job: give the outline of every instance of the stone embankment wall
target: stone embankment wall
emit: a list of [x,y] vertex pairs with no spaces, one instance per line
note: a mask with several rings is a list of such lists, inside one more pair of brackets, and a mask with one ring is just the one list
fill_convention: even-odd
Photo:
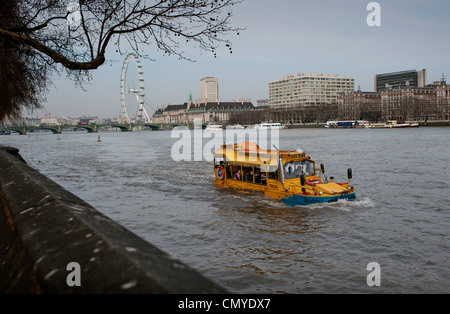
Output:
[[16,148],[0,147],[0,293],[187,293],[191,294],[208,293],[228,293],[223,287],[211,281],[181,262],[172,258],[167,254],[113,221],[79,198],[27,165]]

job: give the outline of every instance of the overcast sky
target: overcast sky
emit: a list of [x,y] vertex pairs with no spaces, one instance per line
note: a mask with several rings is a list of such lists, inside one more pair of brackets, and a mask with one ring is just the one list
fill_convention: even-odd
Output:
[[[368,15],[367,6],[371,1],[363,0],[245,0],[242,4],[234,6],[233,27],[247,27],[239,35],[231,34],[232,55],[225,46],[218,50],[216,59],[212,54],[190,48],[188,56],[198,61],[194,62],[180,60],[176,57],[157,55],[153,46],[148,46],[146,53],[157,61],[141,59],[144,73],[146,94],[145,99],[146,109],[151,115],[156,107],[169,103],[178,104],[186,102],[191,91],[195,100],[200,98],[200,79],[208,75],[219,78],[219,101],[229,101],[242,98],[251,98],[254,103],[259,99],[268,99],[268,82],[290,74],[315,72],[355,77],[356,86],[365,91],[373,91],[373,82],[375,74],[415,69],[427,69],[427,83],[440,79],[443,73],[450,77],[450,32],[450,0],[391,0],[377,1],[381,7],[381,27],[368,27],[366,20]],[[93,73],[93,80],[83,90],[64,77],[56,77],[43,108],[32,115],[42,117],[46,114],[56,117],[68,116],[75,117],[83,116],[117,117],[121,114],[120,95],[120,76],[124,57],[111,51],[106,57],[111,61]]]

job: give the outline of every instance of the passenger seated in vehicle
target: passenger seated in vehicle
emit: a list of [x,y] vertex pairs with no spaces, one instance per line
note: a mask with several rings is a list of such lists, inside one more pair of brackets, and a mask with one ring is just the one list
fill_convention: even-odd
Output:
[[261,182],[262,184],[266,184],[266,174],[265,173],[261,173]]
[[294,170],[292,166],[289,166],[288,171],[288,176],[291,177],[292,177]]
[[261,174],[259,170],[256,170],[255,173],[255,183],[261,183]]
[[252,182],[253,182],[253,171],[251,170],[247,172],[244,177],[245,179],[245,181]]

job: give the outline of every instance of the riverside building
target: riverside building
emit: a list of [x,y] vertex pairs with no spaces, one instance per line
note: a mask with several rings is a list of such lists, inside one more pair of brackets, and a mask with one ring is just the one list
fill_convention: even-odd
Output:
[[243,113],[247,114],[255,109],[250,99],[241,99],[237,101],[227,102],[219,102],[218,78],[206,77],[201,80],[200,85],[201,99],[194,102],[191,93],[188,101],[182,104],[173,105],[171,104],[158,108],[152,118],[152,123],[169,124],[191,124],[196,120],[200,120],[205,124],[210,123],[227,124],[231,117],[237,113]]
[[381,92],[362,92],[359,87],[357,91],[345,94],[339,97],[338,102],[338,116],[339,120],[358,120],[381,121]]
[[447,84],[444,77],[443,76],[440,86],[437,87],[437,102],[438,106],[439,118],[441,120],[450,120],[450,85],[447,85]]
[[201,96],[200,103],[210,103],[208,102],[214,103],[212,102],[218,103],[219,101],[219,93],[218,78],[210,77],[206,77],[202,79],[201,78],[200,87],[200,92]]
[[198,103],[195,104],[189,101],[188,102],[180,105],[168,105],[158,109],[153,116],[152,123],[171,124],[181,124],[194,123],[194,119],[201,120],[203,124],[211,123],[226,124],[234,113],[248,113],[255,110],[255,109],[251,101],[218,102]]
[[392,89],[401,88],[405,86],[415,87],[419,87],[421,88],[426,87],[427,76],[426,69],[422,69],[421,71],[413,70],[404,71],[381,74],[376,75],[374,79],[374,90],[377,92],[381,92],[388,89]]
[[[436,86],[422,87],[400,86],[399,87],[386,90],[379,92],[362,92],[359,90],[355,92],[346,94],[339,97],[338,106],[339,119],[346,120],[356,120],[383,121],[393,120],[404,121],[416,121],[443,120],[442,116],[446,116],[440,112],[445,112],[445,106],[439,106],[436,96]],[[445,91],[444,86],[441,91]]]
[[301,106],[337,103],[338,95],[353,92],[355,88],[355,79],[352,77],[341,77],[335,74],[300,73],[284,76],[282,80],[269,81],[269,105],[276,108]]
[[438,109],[436,99],[436,87],[419,87],[403,86],[393,89],[391,89],[381,92],[381,112],[383,120],[414,121],[438,120]]

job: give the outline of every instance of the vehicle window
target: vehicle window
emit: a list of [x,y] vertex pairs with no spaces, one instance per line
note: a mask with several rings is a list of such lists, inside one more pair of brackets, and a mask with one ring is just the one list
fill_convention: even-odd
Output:
[[241,172],[241,168],[240,166],[236,166],[230,165],[229,169],[230,167],[231,174],[230,178],[235,180],[242,181],[242,177],[243,177]]
[[312,161],[306,160],[304,161],[303,162],[305,167],[304,171],[306,176],[311,176],[315,175],[314,164]]
[[285,178],[288,179],[298,178],[303,174],[306,176],[311,176],[315,174],[313,162],[309,160],[306,160],[302,161],[290,162],[284,165]]
[[268,172],[268,175],[269,179],[276,180],[278,180],[278,170],[274,171],[272,171]]
[[233,178],[232,173],[231,166],[227,166],[229,167],[226,167],[226,177],[227,179],[231,179]]
[[243,181],[251,183],[253,183],[254,173],[253,167],[249,166],[244,166],[242,167],[243,177]]
[[294,162],[291,162],[284,165],[284,170],[285,178],[288,179],[292,179],[298,177],[299,177],[298,171],[299,171],[297,166],[297,169]]
[[264,168],[262,169],[259,167],[255,167],[254,169],[254,173],[255,183],[258,184],[266,185],[267,183],[266,177],[266,173]]

